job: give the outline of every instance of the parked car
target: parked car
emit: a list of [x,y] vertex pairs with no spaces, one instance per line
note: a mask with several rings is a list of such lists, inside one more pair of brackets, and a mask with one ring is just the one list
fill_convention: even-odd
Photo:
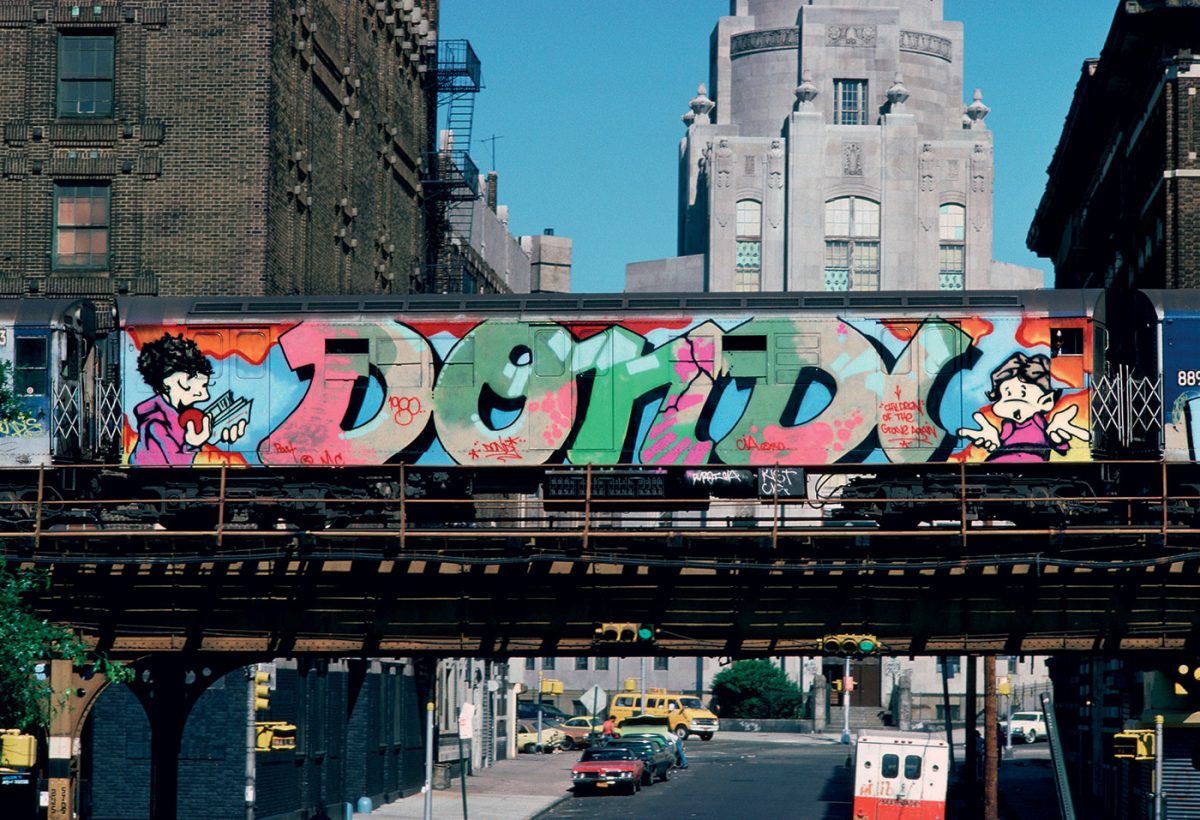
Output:
[[567,720],[555,727],[565,733],[571,744],[563,747],[569,749],[577,747],[582,748],[590,746],[594,735],[599,735],[602,731],[604,721],[584,716],[568,718]]
[[1012,715],[1009,724],[1009,731],[1014,740],[1020,739],[1027,743],[1032,743],[1042,740],[1048,740],[1047,731],[1044,715],[1039,712],[1017,712]]
[[531,701],[519,701],[517,705],[517,716],[519,720],[535,722],[539,711],[541,712],[543,723],[550,723],[559,724],[573,717],[552,704],[546,703],[539,704]]
[[585,750],[580,759],[572,768],[571,777],[577,794],[586,788],[602,789],[611,787],[622,788],[632,794],[640,790],[644,777],[645,763],[632,749],[613,746],[605,746],[597,748]]
[[608,742],[604,748],[628,748],[640,757],[645,765],[642,781],[643,785],[649,785],[657,778],[664,781],[668,779],[670,770],[674,766],[675,756],[674,750],[668,746],[666,741],[656,737],[629,739],[623,737]]
[[670,729],[669,718],[650,715],[639,715],[627,719],[621,723],[619,727],[623,737],[635,738],[650,735],[661,737],[670,743],[676,756],[675,766],[681,768],[687,768],[686,757],[683,752],[683,739]]
[[[516,747],[519,752],[531,753],[539,750],[537,727],[524,722],[517,725]],[[548,752],[552,751],[556,748],[565,748],[566,735],[560,730],[543,724],[541,735],[541,751]]]

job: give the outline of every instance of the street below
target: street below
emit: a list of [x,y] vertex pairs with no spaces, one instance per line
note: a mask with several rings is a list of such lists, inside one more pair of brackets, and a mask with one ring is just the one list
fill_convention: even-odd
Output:
[[[615,816],[637,818],[795,817],[810,820],[849,820],[851,816],[853,770],[846,764],[853,748],[821,736],[773,734],[769,735],[726,733],[707,743],[694,739],[687,743],[689,769],[672,771],[670,780],[645,787],[635,796],[597,791],[568,798],[537,817],[542,818],[611,818]],[[999,779],[1002,816],[1006,820],[1039,820],[1055,802],[1048,749],[1046,743],[1014,746],[1012,758],[1001,760]],[[971,817],[965,806],[952,800],[948,812],[949,819]],[[960,745],[957,755],[961,769],[962,753]]]

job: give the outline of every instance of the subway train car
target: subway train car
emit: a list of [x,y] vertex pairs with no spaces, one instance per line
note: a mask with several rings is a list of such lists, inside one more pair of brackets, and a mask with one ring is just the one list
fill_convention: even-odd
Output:
[[1090,391],[1097,366],[1092,324],[1098,291],[1033,291],[1024,293],[503,297],[124,300],[121,327],[123,461],[144,467],[223,463],[257,466],[425,464],[460,465],[628,464],[672,468],[736,465],[1068,460],[1090,461]]
[[95,306],[85,300],[21,299],[0,301],[0,466],[37,465],[77,462],[98,457],[100,448],[98,420],[102,398],[110,399],[109,409],[114,409],[115,386],[106,396],[95,392],[100,380],[96,345],[97,319]]
[[[779,494],[779,482],[763,476],[783,464],[814,469],[823,465],[952,465],[986,460],[1001,468],[992,482],[1003,483],[1013,467],[1092,461],[1091,388],[1103,351],[1095,346],[1097,291],[1035,291],[970,293],[606,295],[371,298],[131,299],[121,302],[122,462],[156,470],[167,497],[191,496],[190,479],[157,468],[220,465],[268,467],[281,490],[320,499],[347,492],[382,498],[398,492],[395,470],[367,471],[357,485],[305,467],[408,467],[407,492],[449,465],[482,468],[456,472],[459,492],[541,492],[548,498],[579,496],[583,464],[621,472],[605,478],[608,495],[746,494]],[[888,497],[886,508],[855,507],[861,514],[910,516],[925,479],[883,472],[861,475],[841,489],[848,499]],[[1032,487],[1036,497],[1077,489]]]
[[[945,512],[926,500],[957,494],[969,471],[970,492],[1011,498],[982,517],[1012,518],[1023,508],[1052,510],[1057,517],[1099,512],[1096,505],[1044,501],[1146,492],[1158,477],[1154,464],[1196,462],[1200,367],[1193,359],[1200,333],[1200,300],[1194,292],[1037,291],[1009,292],[702,294],[120,299],[116,330],[98,339],[96,309],[86,302],[11,300],[0,323],[0,354],[13,389],[0,413],[0,464],[120,463],[101,474],[108,487],[48,479],[55,492],[148,494],[170,500],[203,496],[221,471],[180,469],[236,465],[229,478],[247,497],[269,492],[309,499],[304,526],[328,525],[330,497],[395,498],[403,469],[405,493],[541,492],[545,498],[578,497],[587,465],[613,498],[621,494],[770,497],[781,493],[770,472],[782,466],[849,475],[828,485],[829,516],[913,523]],[[10,473],[6,487],[28,486],[29,477]],[[264,508],[263,525],[281,512]],[[787,495],[815,491],[802,483]]]

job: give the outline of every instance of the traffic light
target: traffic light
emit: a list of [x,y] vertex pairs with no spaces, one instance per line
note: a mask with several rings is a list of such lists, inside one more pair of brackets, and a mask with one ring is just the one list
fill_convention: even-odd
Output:
[[817,648],[826,654],[848,656],[859,656],[876,655],[880,650],[880,645],[876,636],[863,634],[833,634],[825,636],[818,641]]
[[264,722],[256,722],[255,749],[259,752],[267,752],[289,750],[294,750],[296,745],[296,726],[282,721],[268,721]]
[[36,762],[36,738],[32,735],[24,734],[16,729],[2,729],[0,733],[0,766],[15,768],[32,768]]
[[839,692],[843,692],[843,683],[841,679],[836,679],[832,681],[832,687],[835,691]]
[[593,643],[652,643],[656,638],[659,629],[651,624],[644,624],[624,622],[616,623],[600,623],[595,625]]
[[541,680],[540,692],[543,694],[558,695],[563,694],[564,690],[563,682],[561,680],[545,678]]
[[254,707],[256,711],[266,711],[269,709],[270,687],[270,681],[271,677],[269,672],[256,670],[253,675],[254,697]]
[[1123,732],[1116,733],[1113,738],[1113,757],[1119,759],[1129,759],[1142,761],[1155,759],[1155,730],[1130,730]]

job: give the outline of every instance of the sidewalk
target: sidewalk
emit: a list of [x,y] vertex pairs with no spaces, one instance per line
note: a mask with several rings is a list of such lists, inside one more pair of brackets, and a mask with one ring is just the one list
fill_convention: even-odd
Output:
[[[579,752],[557,752],[550,754],[519,754],[515,758],[498,761],[493,767],[479,770],[465,780],[468,816],[495,820],[522,820],[533,817],[571,795],[570,769],[579,757]],[[432,793],[432,818],[460,818],[464,815],[461,779],[455,778],[447,790],[434,789]],[[424,818],[425,794],[417,793],[396,802],[382,806],[369,814],[354,814],[353,818]]]

